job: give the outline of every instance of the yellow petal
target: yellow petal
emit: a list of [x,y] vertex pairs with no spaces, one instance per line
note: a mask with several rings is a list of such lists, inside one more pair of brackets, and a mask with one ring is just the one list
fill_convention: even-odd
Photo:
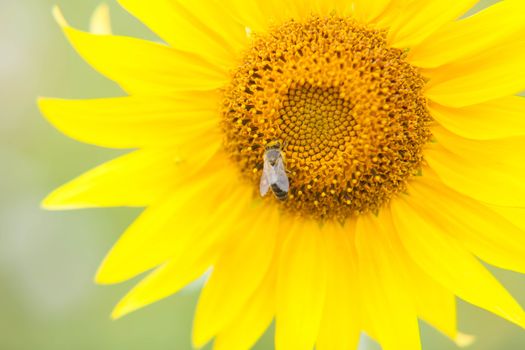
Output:
[[349,224],[344,228],[336,227],[337,224],[325,223],[324,228],[327,245],[327,288],[324,308],[320,331],[316,346],[316,350],[355,350],[359,341],[361,326],[359,287],[357,275],[356,256],[355,248],[350,245],[349,239],[354,233]]
[[236,54],[243,49],[248,42],[245,33],[245,26],[235,20],[228,12],[226,7],[219,2],[199,0],[153,0],[146,2],[142,0],[119,0],[120,4],[127,10],[156,33],[172,47],[183,51],[196,53],[200,56],[209,56],[212,61],[227,69],[231,68],[237,59]]
[[[457,326],[456,303],[454,294],[440,285],[418,267],[408,255],[401,243],[395,228],[391,225],[387,238],[383,240],[383,244],[388,244],[391,249],[395,249],[395,254],[393,254],[397,262],[396,266],[398,270],[399,276],[405,277],[403,280],[406,285],[405,289],[411,293],[417,313],[418,317],[427,322],[453,340],[458,337]],[[386,218],[390,215],[389,209],[386,209]],[[386,220],[392,225],[390,217]]]
[[261,336],[271,323],[275,312],[275,295],[277,268],[277,259],[274,260],[266,275],[260,285],[250,299],[245,304],[243,308],[243,312],[237,315],[235,319],[226,327],[221,331],[215,340],[212,350],[249,350]]
[[408,48],[416,45],[422,41],[444,25],[458,18],[474,6],[479,0],[420,0],[416,1],[403,1],[403,5],[397,7],[397,11],[394,21],[391,23],[389,33],[389,41],[394,47],[403,48]]
[[52,124],[65,134],[77,140],[99,146],[115,148],[139,148],[157,145],[183,144],[191,141],[204,134],[208,137],[215,137],[215,142],[222,143],[219,128],[219,113],[220,95],[215,92],[198,92],[184,93],[180,92],[171,97],[164,97],[136,96],[104,99],[82,100],[40,99],[39,106],[42,112]]
[[199,249],[194,250],[192,249],[187,250],[185,254],[178,259],[168,262],[154,270],[129,292],[117,305],[113,311],[111,316],[115,319],[122,317],[134,311],[174,294],[204,274],[212,265],[224,247],[214,246],[202,251]]
[[252,295],[260,284],[274,258],[274,250],[278,226],[277,212],[274,207],[264,210],[254,211],[251,216],[256,218],[246,228],[232,247],[227,250],[216,262],[212,274],[203,289],[198,303],[194,321],[193,338],[193,343],[196,348],[202,347],[216,335],[238,315],[244,312],[242,308]]
[[525,207],[517,208],[519,207],[504,207],[492,205],[488,205],[489,208],[497,213],[503,217],[514,225],[520,229],[525,232]]
[[421,73],[430,78],[425,95],[431,100],[444,106],[457,107],[464,107],[517,94],[525,88],[525,45],[522,38],[509,44],[493,47],[482,52],[474,57],[433,69],[423,69]]
[[93,207],[130,206],[146,206],[162,196],[172,186],[172,182],[179,177],[176,163],[174,162],[175,152],[169,148],[165,150],[139,150],[104,164],[84,174],[59,188],[50,194],[43,202],[43,206],[47,209],[57,210],[87,208]]
[[519,305],[480,262],[475,258],[463,247],[461,243],[446,234],[442,229],[426,219],[415,201],[409,196],[405,196],[391,202],[391,206],[393,219],[402,241],[410,256],[425,272],[442,285],[464,300],[485,309],[521,326],[525,326],[525,315]]
[[465,139],[454,135],[441,128],[434,128],[433,132],[438,142],[437,144],[431,144],[425,152],[425,158],[432,169],[445,184],[457,191],[484,202],[496,205],[507,206],[525,206],[525,183],[523,179],[525,172],[525,153],[516,151],[524,148],[525,138],[514,138],[480,141]]
[[[177,227],[177,232],[171,231],[172,235],[185,236],[180,239],[175,238],[164,244],[170,244],[167,248],[163,247],[151,252],[148,245],[144,244],[144,249],[159,260],[166,251],[171,249],[166,256],[169,257],[164,264],[151,273],[121,300],[111,316],[115,318],[121,317],[133,311],[157,301],[177,292],[182,288],[200,276],[210,268],[225,251],[235,244],[244,233],[250,222],[244,222],[238,219],[244,217],[232,212],[233,219],[216,221],[216,217],[206,218],[207,225],[203,225],[201,231],[185,231],[185,227],[180,224],[185,222],[180,219]],[[227,206],[215,206],[224,219],[225,209],[230,209],[233,204],[227,202]],[[140,260],[145,259],[148,255],[138,256],[132,256],[126,260],[128,265],[136,262],[132,259]],[[198,218],[186,217],[187,222],[197,219],[204,223],[204,217]],[[203,210],[206,214],[212,212],[204,206]],[[147,232],[141,231],[143,238],[147,239]],[[134,266],[144,265],[144,262],[137,262]],[[126,265],[121,265],[121,269],[128,269]],[[181,243],[182,247],[178,247],[177,243]],[[219,197],[224,199],[224,193]],[[194,206],[192,211],[197,212]],[[111,274],[105,276],[112,278]],[[213,196],[213,192],[207,195]],[[118,268],[113,271],[119,272]],[[151,258],[147,261],[152,262]]]
[[100,4],[96,9],[93,14],[91,18],[90,25],[90,32],[94,34],[103,35],[111,35],[112,33],[110,16],[109,7],[105,4]]
[[209,245],[226,235],[241,223],[238,222],[251,199],[251,192],[243,187],[236,190],[229,186],[223,186],[223,179],[229,175],[223,172],[219,172],[202,181],[194,181],[194,184],[182,186],[161,201],[149,207],[125,232],[111,250],[100,267],[96,279],[97,283],[107,284],[118,283],[129,279],[170,259],[174,259],[188,250],[194,249],[198,246]]
[[429,108],[434,119],[447,129],[458,135],[467,138],[482,140],[525,135],[525,98],[516,96],[510,96],[499,99],[468,107],[458,108],[445,107],[435,103],[430,103]]
[[365,22],[370,22],[377,18],[378,16],[382,14],[392,0],[378,0],[374,1],[366,0],[353,0],[353,10],[355,14],[356,18]]
[[270,24],[269,19],[262,10],[259,1],[231,0],[226,0],[223,2],[233,18],[239,23],[250,29],[253,32],[266,32]]
[[[386,212],[383,218],[390,226],[390,230],[382,243],[388,245],[390,250],[389,253],[395,261],[395,266],[400,277],[405,285],[403,287],[412,297],[418,317],[437,329],[453,340],[458,337],[457,326],[456,303],[454,294],[440,285],[418,267],[408,255],[392,225],[389,210],[385,208]],[[381,226],[385,227],[385,223]]]
[[374,25],[378,28],[383,28],[388,30],[391,26],[397,22],[397,19],[400,15],[406,8],[412,0],[390,0],[386,6],[384,10],[374,21]]
[[[311,0],[291,1],[269,0],[256,0],[255,3],[257,3],[262,15],[266,18],[267,24],[272,25],[278,24],[287,21],[292,20],[299,21],[304,20],[314,15],[327,16],[335,12],[335,14],[345,16],[350,15],[353,11],[354,6],[351,1],[341,0]],[[366,3],[362,6],[368,6]],[[367,10],[364,8],[363,12]]]
[[352,5],[351,1],[341,0],[332,0],[328,1],[322,0],[316,0],[315,4],[317,12],[325,16],[335,12],[338,15],[342,16],[351,14],[350,13]]
[[317,223],[308,221],[291,229],[289,238],[285,241],[279,264],[277,287],[277,301],[275,342],[276,350],[308,350],[312,349],[316,340],[319,330],[323,309],[326,286],[326,252],[322,233]]
[[486,262],[495,266],[520,272],[525,272],[525,232],[512,224],[482,204],[452,190],[441,183],[428,177],[424,176],[411,184],[410,189],[411,199],[418,203],[420,209],[428,220],[437,226],[441,225],[445,233],[461,242],[474,254]]
[[376,337],[384,350],[410,349],[421,349],[416,309],[412,294],[407,281],[408,277],[404,271],[399,254],[400,243],[395,241],[395,233],[391,224],[388,220],[387,209],[383,208],[379,216],[363,215],[358,218],[356,229],[356,246],[359,259],[359,273],[363,307],[366,313],[366,320],[372,330],[372,334]]
[[[317,11],[319,11],[317,7],[317,0],[303,0],[301,1],[290,1],[290,2],[295,8],[297,14],[297,18],[307,18],[313,14],[321,14]],[[328,3],[331,0],[327,0]]]
[[256,0],[257,3],[261,11],[268,20],[270,24],[279,24],[285,21],[288,21],[294,18],[300,18],[299,15],[298,10],[294,1],[267,0]]
[[414,291],[414,299],[416,306],[418,316],[432,326],[454,341],[458,338],[457,323],[457,316],[456,299],[453,293],[440,285],[420,269],[415,264],[408,256],[404,256],[405,263],[404,265],[410,277],[407,282],[411,283],[410,289]]
[[455,340],[456,345],[461,348],[465,348],[470,346],[475,343],[476,339],[477,338],[473,335],[466,334],[462,333],[459,333]]
[[130,93],[160,93],[165,95],[174,91],[199,90],[211,90],[223,86],[229,79],[227,71],[212,64],[200,56],[175,50],[164,45],[133,38],[116,36],[101,36],[80,31],[69,27],[61,15],[59,10],[55,8],[55,17],[72,44],[81,56],[98,71],[117,83],[125,90]]
[[512,1],[499,2],[472,16],[458,21],[450,22],[410,50],[407,59],[411,64],[422,67],[431,68],[476,55],[489,48],[519,39],[518,35],[525,35],[525,2],[518,0]]

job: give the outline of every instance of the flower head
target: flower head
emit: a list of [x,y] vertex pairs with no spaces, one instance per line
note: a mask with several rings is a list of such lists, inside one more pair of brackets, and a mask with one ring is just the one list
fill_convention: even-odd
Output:
[[[275,318],[277,350],[355,349],[362,331],[379,341],[385,350],[420,349],[418,319],[425,320],[461,345],[466,339],[457,332],[455,296],[525,327],[525,312],[480,262],[525,273],[525,188],[524,173],[525,99],[514,96],[525,88],[525,52],[523,42],[525,4],[518,0],[503,1],[471,16],[462,18],[477,0],[358,0],[228,1],[202,0],[120,0],[120,4],[156,32],[165,43],[109,35],[111,26],[93,23],[97,34],[72,29],[56,9],[56,17],[74,47],[96,69],[119,84],[129,96],[90,100],[41,99],[41,110],[55,126],[74,139],[101,146],[137,150],[101,166],[58,189],[45,200],[45,207],[62,209],[101,206],[142,206],[147,207],[111,250],[97,273],[98,283],[119,283],[148,271],[148,275],[117,305],[112,316],[119,317],[175,293],[211,269],[196,310],[193,340],[197,348],[214,339],[214,349],[249,349]],[[95,18],[107,18],[103,8]]]

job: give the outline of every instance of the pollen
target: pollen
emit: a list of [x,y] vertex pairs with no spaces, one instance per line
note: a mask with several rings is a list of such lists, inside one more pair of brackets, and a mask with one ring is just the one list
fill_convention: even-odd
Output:
[[254,184],[256,190],[262,174],[263,160],[266,144],[280,142],[290,183],[289,196],[286,201],[279,202],[269,196],[264,199],[274,202],[288,212],[321,220],[332,219],[343,221],[353,216],[369,212],[376,212],[394,196],[406,189],[407,180],[420,173],[423,160],[423,149],[431,137],[430,127],[432,122],[423,93],[426,82],[417,69],[405,61],[406,52],[388,46],[385,32],[370,29],[350,19],[332,16],[326,18],[312,17],[302,22],[291,21],[274,27],[266,34],[252,33],[252,46],[244,52],[239,65],[232,73],[231,81],[224,90],[224,101],[222,107],[222,124],[225,136],[224,147],[231,158],[238,166],[242,178]]

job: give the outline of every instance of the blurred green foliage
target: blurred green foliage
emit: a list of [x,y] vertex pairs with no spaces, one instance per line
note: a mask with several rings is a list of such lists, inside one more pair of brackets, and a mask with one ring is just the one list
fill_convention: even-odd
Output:
[[[111,321],[108,317],[113,306],[136,281],[116,286],[98,287],[91,281],[99,263],[120,234],[140,211],[135,209],[112,209],[60,212],[44,212],[39,207],[39,202],[52,189],[96,165],[121,153],[78,143],[61,135],[45,122],[38,112],[35,102],[37,96],[53,96],[71,98],[88,98],[122,95],[121,91],[112,83],[97,74],[75,54],[52,19],[51,6],[58,3],[71,23],[82,28],[87,28],[90,15],[99,2],[95,0],[22,0],[18,1],[0,0],[0,161],[0,350],[42,350],[97,349],[101,350],[166,349],[189,350],[193,310],[198,296],[198,288],[192,286],[177,295],[117,321]],[[460,328],[465,332],[478,335],[478,340],[471,350],[493,349],[519,350],[524,348],[525,332],[485,312],[460,303]],[[111,0],[110,5],[116,33],[154,39],[154,35]],[[497,270],[497,275],[521,302],[525,302],[525,277]],[[455,349],[455,345],[425,325],[422,331],[426,350]],[[273,349],[270,333],[262,340],[256,349]]]

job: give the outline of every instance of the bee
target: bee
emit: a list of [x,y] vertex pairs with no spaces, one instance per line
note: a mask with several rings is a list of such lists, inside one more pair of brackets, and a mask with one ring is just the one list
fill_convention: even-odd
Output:
[[273,193],[278,200],[283,201],[287,199],[289,188],[289,180],[286,171],[283,158],[283,154],[281,150],[281,144],[278,142],[270,142],[265,149],[263,171],[260,182],[260,192],[261,196],[265,196],[271,187]]

